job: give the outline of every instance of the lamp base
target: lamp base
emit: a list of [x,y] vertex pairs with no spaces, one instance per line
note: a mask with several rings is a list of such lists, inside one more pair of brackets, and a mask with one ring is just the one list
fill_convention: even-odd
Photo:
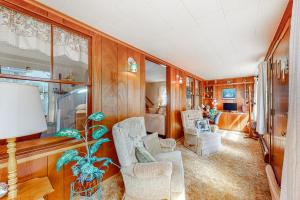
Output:
[[16,139],[14,138],[11,138],[7,139],[7,152],[9,157],[8,158],[8,200],[16,200],[17,198],[17,169],[16,152],[16,142],[15,144]]

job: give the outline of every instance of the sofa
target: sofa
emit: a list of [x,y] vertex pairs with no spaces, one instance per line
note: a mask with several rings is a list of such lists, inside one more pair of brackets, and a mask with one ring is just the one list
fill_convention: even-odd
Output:
[[184,173],[182,159],[180,151],[174,151],[176,143],[174,139],[159,139],[160,151],[154,155],[155,162],[139,163],[136,157],[135,152],[136,147],[144,146],[144,139],[146,136],[145,122],[143,117],[133,117],[118,123],[113,126],[113,138],[121,168],[121,172],[125,187],[124,199],[129,200],[158,200],[162,199],[173,200],[185,200]]

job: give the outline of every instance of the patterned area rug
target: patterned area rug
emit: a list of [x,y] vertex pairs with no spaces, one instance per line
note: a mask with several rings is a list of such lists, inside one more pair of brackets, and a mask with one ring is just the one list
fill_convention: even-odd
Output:
[[[244,139],[242,134],[236,132],[226,131],[222,131],[222,141],[223,147],[219,152],[207,157],[200,157],[184,147],[181,141],[177,143],[177,149],[182,152],[185,174],[186,196],[186,200],[271,200],[267,181],[264,168],[265,166],[261,153],[259,142],[251,139]],[[124,187],[121,175],[117,175],[105,182],[103,187],[105,200],[115,200],[122,199],[122,195],[124,191]]]

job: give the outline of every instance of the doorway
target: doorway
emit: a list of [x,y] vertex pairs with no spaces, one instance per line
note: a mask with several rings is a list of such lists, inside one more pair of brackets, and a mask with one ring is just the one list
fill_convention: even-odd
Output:
[[160,137],[164,138],[166,137],[167,111],[167,105],[168,99],[167,95],[166,76],[166,67],[165,65],[150,61],[151,60],[146,60],[145,65],[145,76],[146,80],[145,97],[145,108],[146,106],[145,121],[146,131],[149,133],[153,133],[157,132]]

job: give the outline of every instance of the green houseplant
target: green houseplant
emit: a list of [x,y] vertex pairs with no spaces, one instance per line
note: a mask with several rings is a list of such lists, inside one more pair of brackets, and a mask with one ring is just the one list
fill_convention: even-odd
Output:
[[[87,119],[84,125],[84,134],[81,134],[78,130],[70,128],[66,128],[62,129],[55,134],[56,137],[64,137],[73,138],[81,141],[85,144],[85,148],[86,152],[80,152],[74,149],[64,152],[62,156],[57,160],[56,166],[56,170],[59,172],[62,167],[70,162],[74,162],[74,164],[71,168],[73,175],[77,178],[75,182],[71,184],[71,200],[74,194],[79,194],[82,196],[90,196],[98,190],[100,189],[100,184],[99,184],[102,179],[106,169],[108,168],[109,164],[113,164],[112,159],[105,157],[98,157],[94,155],[99,149],[102,144],[110,141],[109,138],[102,138],[104,134],[108,132],[107,126],[101,125],[95,125],[89,126],[90,122],[98,122],[104,119],[105,115],[101,112],[97,112],[90,115]],[[92,138],[96,141],[90,145],[88,140],[88,136],[90,131],[92,131]],[[95,164],[96,164],[101,167],[96,167]]]

